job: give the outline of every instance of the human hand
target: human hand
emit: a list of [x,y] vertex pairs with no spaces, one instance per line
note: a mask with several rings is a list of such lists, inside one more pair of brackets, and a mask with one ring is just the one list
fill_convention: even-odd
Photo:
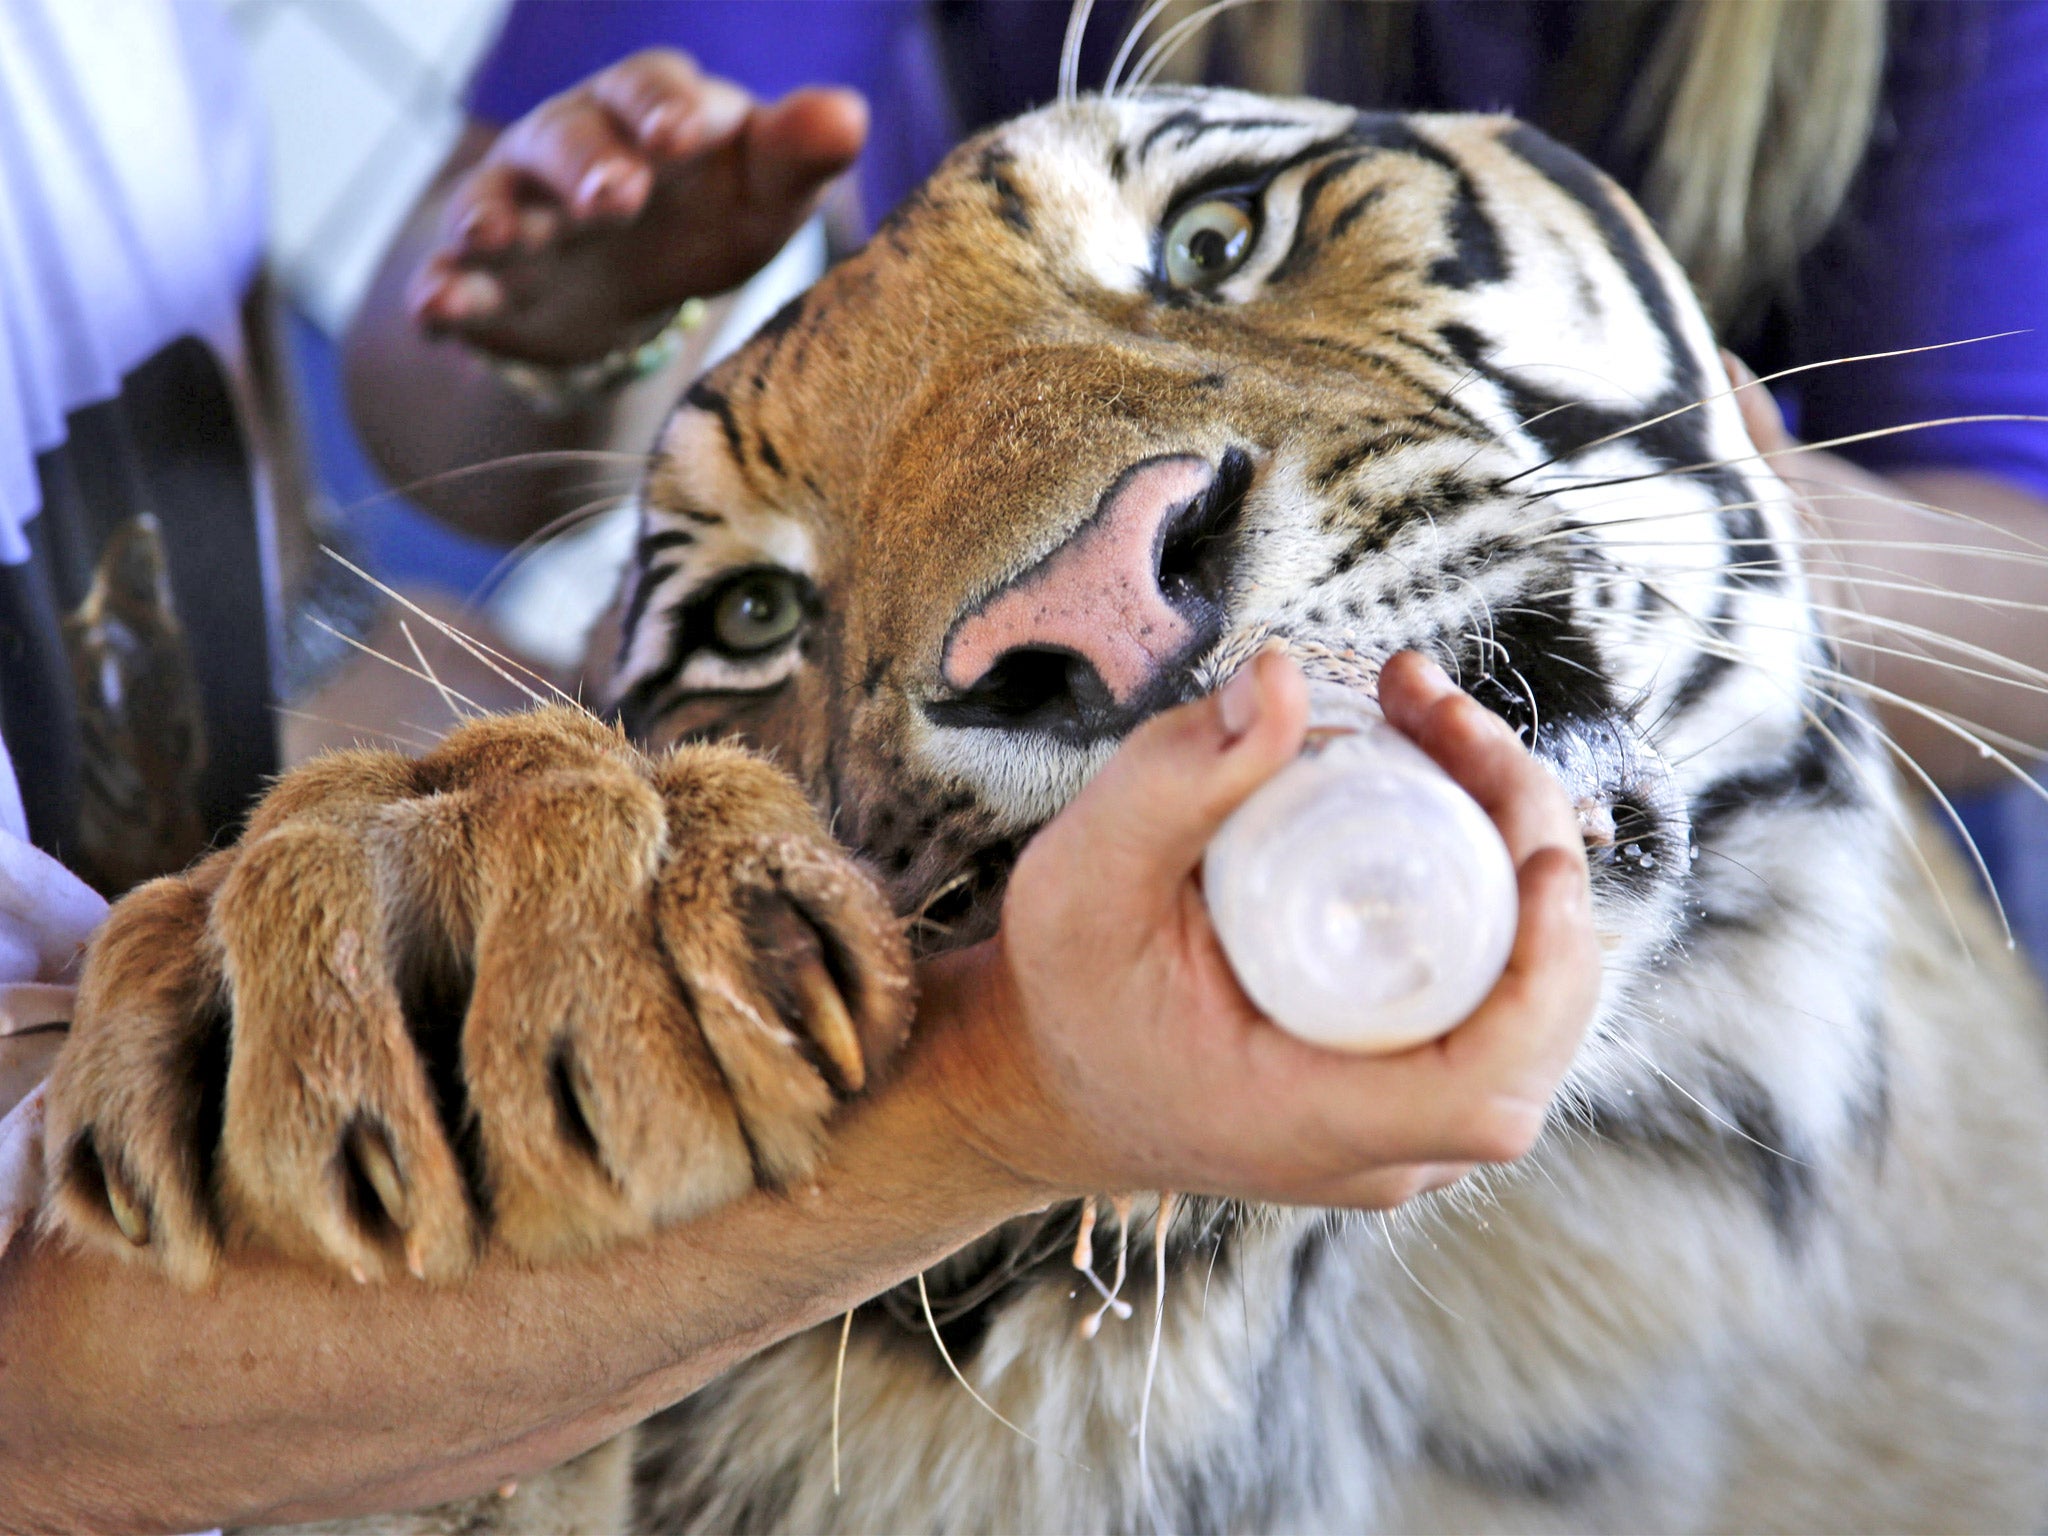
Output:
[[407,303],[416,322],[431,333],[458,336],[498,354],[548,364],[581,363],[646,338],[684,299],[730,290],[763,266],[810,214],[824,186],[854,161],[867,131],[867,106],[850,90],[806,88],[766,106],[734,83],[702,74],[687,55],[651,49],[631,56],[543,103],[504,131],[446,199],[440,240],[411,280]]
[[1495,820],[1517,865],[1520,911],[1515,947],[1500,983],[1469,1018],[1441,1039],[1384,1057],[1339,1056],[1290,1037],[1258,1014],[1239,988],[1217,943],[1194,875],[1209,838],[1233,809],[1299,751],[1307,718],[1304,681],[1284,656],[1261,654],[1215,695],[1167,713],[1140,729],[1087,789],[1028,845],[1011,880],[999,938],[927,968],[925,1013],[947,1020],[931,1040],[969,1144],[1047,1197],[1156,1187],[1290,1204],[1385,1208],[1461,1177],[1474,1163],[1514,1161],[1532,1147],[1597,999],[1600,971],[1582,839],[1562,789],[1509,731],[1421,656],[1406,652],[1386,664],[1379,690],[1382,711],[1474,796]]

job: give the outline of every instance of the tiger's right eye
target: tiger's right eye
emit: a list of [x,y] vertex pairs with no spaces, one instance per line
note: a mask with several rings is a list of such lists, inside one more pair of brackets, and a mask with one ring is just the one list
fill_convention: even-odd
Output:
[[765,651],[790,639],[802,624],[804,613],[801,579],[786,571],[762,570],[745,574],[729,584],[717,599],[712,624],[716,646],[730,655],[745,656]]
[[1237,199],[1217,197],[1194,203],[1175,217],[1165,233],[1162,252],[1165,281],[1172,287],[1199,291],[1211,289],[1241,268],[1251,253],[1257,234],[1257,222],[1250,209]]

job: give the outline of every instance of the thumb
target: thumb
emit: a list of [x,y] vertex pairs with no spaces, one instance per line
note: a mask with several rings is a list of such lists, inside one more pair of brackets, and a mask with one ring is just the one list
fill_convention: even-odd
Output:
[[1137,730],[1053,827],[1075,840],[1075,851],[1103,880],[1160,910],[1172,902],[1219,826],[1246,798],[1299,752],[1306,726],[1308,690],[1298,667],[1280,651],[1260,652],[1214,694],[1156,717]]
[[841,88],[805,88],[794,92],[777,103],[757,110],[747,126],[745,149],[750,194],[766,207],[794,207],[804,204],[825,183],[846,169],[858,155],[867,135],[869,114],[866,102],[857,92]]

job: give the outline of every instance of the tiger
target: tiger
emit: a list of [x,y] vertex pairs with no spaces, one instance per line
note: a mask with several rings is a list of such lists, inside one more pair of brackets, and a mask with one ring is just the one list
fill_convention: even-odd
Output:
[[609,717],[554,706],[466,724],[417,760],[359,748],[285,775],[234,846],[121,902],[90,953],[76,1027],[49,1087],[46,1219],[61,1233],[202,1284],[228,1252],[263,1247],[375,1281],[407,1270],[454,1285],[482,1243],[536,1258],[593,1250],[804,1178],[913,1026],[913,961],[993,934],[1018,852],[1148,716],[1203,694],[1276,640],[1314,674],[1369,691],[1379,662],[1408,647],[1435,658],[1553,769],[1582,810],[1604,964],[1599,1009],[1530,1154],[1377,1216],[1181,1200],[1154,1245],[1155,1196],[1127,1215],[1132,1299],[1160,1308],[1156,1374],[1138,1326],[1080,1337],[1075,1257],[1113,1258],[1116,1228],[1071,1205],[985,1234],[903,1289],[759,1353],[617,1442],[514,1493],[357,1529],[744,1531],[2042,1530],[2048,1508],[2048,1090],[2041,997],[1956,859],[1910,799],[1811,599],[1794,493],[1752,443],[1701,307],[1642,212],[1586,160],[1510,117],[1388,114],[1219,89],[1163,87],[1065,99],[963,142],[874,235],[687,391],[662,429],[638,493],[639,538],[620,599]]

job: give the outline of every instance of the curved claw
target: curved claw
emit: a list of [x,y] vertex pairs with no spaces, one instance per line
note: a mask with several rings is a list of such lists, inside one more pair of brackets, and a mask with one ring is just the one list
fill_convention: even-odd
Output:
[[348,1155],[376,1195],[393,1227],[403,1234],[409,1227],[411,1203],[408,1189],[383,1133],[369,1124],[360,1122],[350,1130],[348,1137]]
[[147,1246],[150,1238],[151,1226],[146,1208],[130,1196],[113,1174],[109,1173],[105,1176],[105,1187],[108,1206],[116,1227],[129,1242],[138,1248]]
[[809,1036],[832,1067],[844,1092],[859,1093],[866,1084],[865,1060],[856,1027],[837,985],[821,956],[812,953],[799,964],[789,982]]

